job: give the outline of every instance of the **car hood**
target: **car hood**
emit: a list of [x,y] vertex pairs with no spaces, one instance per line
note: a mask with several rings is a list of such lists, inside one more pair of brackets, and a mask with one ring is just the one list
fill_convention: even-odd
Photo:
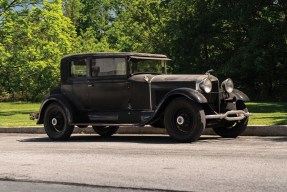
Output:
[[[204,79],[208,77],[208,75],[201,75],[203,74],[193,75],[186,74],[180,75],[167,75],[165,74],[161,75],[143,74],[137,74],[139,75],[135,75],[129,78],[129,80],[133,81],[142,82],[158,83],[165,82],[200,82]],[[216,81],[218,80],[215,76],[211,75],[209,75],[209,79],[212,81]]]

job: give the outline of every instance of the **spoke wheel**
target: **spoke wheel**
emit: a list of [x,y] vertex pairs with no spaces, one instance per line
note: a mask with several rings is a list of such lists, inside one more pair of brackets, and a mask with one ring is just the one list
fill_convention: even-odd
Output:
[[198,140],[202,133],[205,128],[205,123],[206,123],[204,111],[200,105],[189,100],[185,98],[177,98],[170,103],[167,108],[165,112],[165,118],[164,116],[165,126],[167,131],[171,137],[179,142],[192,142]]
[[65,140],[69,138],[73,131],[73,126],[68,125],[66,114],[62,107],[57,104],[52,104],[48,106],[45,112],[44,121],[44,127],[46,132],[50,139],[55,140]]
[[119,128],[118,126],[93,126],[94,131],[98,134],[103,137],[108,137],[113,135]]

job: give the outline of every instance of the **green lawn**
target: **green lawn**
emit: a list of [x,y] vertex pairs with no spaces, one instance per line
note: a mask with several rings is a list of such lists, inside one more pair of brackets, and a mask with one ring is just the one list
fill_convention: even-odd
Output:
[[248,110],[254,114],[250,117],[249,124],[252,125],[287,125],[287,103],[271,102],[273,103],[267,102],[269,103],[262,103],[251,102],[247,103]]
[[0,102],[0,127],[8,127],[27,126],[36,126],[36,121],[32,121],[28,118],[30,113],[39,111],[40,105],[40,103],[34,103],[16,102]]
[[[0,127],[6,127],[29,126],[36,126],[36,121],[29,120],[29,115],[31,112],[35,112],[39,111],[40,103],[36,103],[14,102],[0,102]],[[259,103],[251,102],[247,104],[248,110],[254,114],[250,118],[249,125],[287,125],[287,103]]]

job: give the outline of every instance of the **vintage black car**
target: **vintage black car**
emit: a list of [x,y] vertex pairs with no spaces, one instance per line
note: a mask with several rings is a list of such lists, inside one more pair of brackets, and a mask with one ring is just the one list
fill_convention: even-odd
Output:
[[247,128],[249,113],[244,103],[250,100],[244,93],[234,88],[232,80],[227,79],[220,84],[218,79],[209,73],[198,75],[175,75],[167,74],[166,64],[169,60],[166,55],[156,54],[134,53],[100,53],[77,54],[66,56],[61,61],[61,85],[52,90],[49,95],[44,101],[38,114],[31,114],[31,119],[38,119],[37,124],[43,124],[47,135],[53,140],[64,140],[69,138],[75,126],[84,128],[90,125],[94,128],[95,132],[102,136],[110,136],[116,132],[120,126],[128,126],[132,127],[150,125],[157,128],[165,128],[170,136],[180,142],[189,142],[196,141],[201,135],[205,128],[212,128],[219,136],[235,138]]

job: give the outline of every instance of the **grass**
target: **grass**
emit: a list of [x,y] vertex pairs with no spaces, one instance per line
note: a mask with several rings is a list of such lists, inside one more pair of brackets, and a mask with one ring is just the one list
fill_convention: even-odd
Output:
[[263,102],[259,103],[254,102],[251,102],[247,103],[248,110],[252,113],[253,113],[253,116],[251,116],[249,121],[249,125],[287,125],[287,103],[272,102],[264,103]]
[[8,127],[27,126],[36,126],[36,121],[32,121],[28,118],[30,113],[39,111],[40,105],[40,103],[35,103],[15,102],[1,102],[0,105],[0,127]]
[[[29,126],[36,126],[36,121],[32,121],[28,118],[30,113],[39,111],[40,103],[36,103],[14,102],[0,102],[0,127],[6,127]],[[249,121],[249,125],[287,125],[287,103],[264,103],[249,102],[247,105],[249,111],[253,113],[253,116],[251,116]]]

